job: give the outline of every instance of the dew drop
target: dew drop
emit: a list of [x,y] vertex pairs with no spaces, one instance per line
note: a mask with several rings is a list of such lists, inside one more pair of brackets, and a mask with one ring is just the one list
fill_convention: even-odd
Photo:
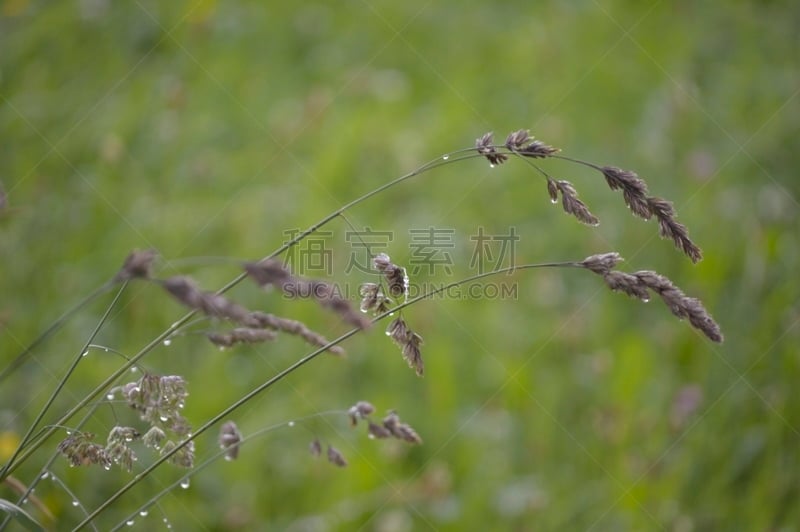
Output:
[[646,298],[642,298],[641,301],[645,303],[649,303],[650,302],[650,298],[648,297],[644,297]]
[[295,426],[295,422],[293,421],[289,421],[288,424],[289,427],[293,427]]
[[107,471],[111,470],[111,465],[109,464],[107,464],[102,467]]
[[80,503],[79,502],[78,500],[73,500],[71,504],[72,504],[73,507],[78,507]]
[[81,357],[86,357],[88,354],[89,352],[87,351],[89,350],[85,351],[81,354]]
[[135,367],[131,367],[130,370],[131,373],[136,373],[138,372],[138,368],[134,366]]
[[166,422],[168,421],[168,417],[164,416],[159,416],[160,421],[162,422]]
[[554,204],[558,203],[558,199],[556,198],[551,198],[551,203]]
[[28,499],[27,497],[22,500],[21,504],[26,504],[28,503]]
[[372,434],[368,434],[368,439],[374,440],[375,438],[376,437]]
[[190,481],[187,477],[180,482],[180,487],[183,489],[188,489],[190,485]]
[[395,312],[390,312],[389,315],[389,317],[391,317],[395,315]]
[[107,400],[111,401],[112,400],[113,400],[115,396],[116,395],[112,392],[106,395]]
[[40,478],[43,479],[47,479],[49,477],[49,473],[45,471],[45,472],[42,473]]
[[450,157],[450,155],[448,154],[446,154],[442,156],[443,161],[444,160],[448,160]]
[[229,455],[225,455],[224,458],[225,461],[233,461],[234,459],[233,457]]
[[172,340],[170,339],[166,339],[163,341],[163,345],[166,346],[170,346],[172,342]]
[[145,517],[148,515],[148,510],[144,509],[146,510],[141,510],[139,513],[140,516]]
[[491,163],[490,164],[490,168],[495,168],[496,166],[495,164]]
[[129,519],[131,520],[126,521],[126,525],[129,526],[133,526],[135,522],[133,519]]

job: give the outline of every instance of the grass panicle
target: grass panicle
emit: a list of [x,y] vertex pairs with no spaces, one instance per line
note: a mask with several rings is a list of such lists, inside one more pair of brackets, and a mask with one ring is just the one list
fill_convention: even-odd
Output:
[[150,249],[148,250],[134,250],[127,256],[121,268],[114,278],[114,282],[120,282],[132,279],[143,279],[148,280],[152,278],[152,272],[153,264],[158,255],[155,250]]
[[253,318],[252,312],[222,295],[217,293],[202,291],[191,278],[184,276],[173,276],[161,282],[163,288],[177,300],[189,308],[200,312],[209,317],[229,320],[248,327],[258,327],[258,321]]
[[674,315],[681,319],[687,319],[692,326],[697,329],[714,342],[721,343],[724,338],[719,326],[710,315],[700,300],[687,296],[666,277],[653,271],[645,270],[635,272],[630,274],[612,269],[622,260],[618,253],[609,253],[590,256],[580,263],[584,267],[597,274],[602,276],[609,288],[615,291],[620,291],[645,302],[649,301],[651,292],[659,295]]
[[228,348],[240,343],[251,344],[261,343],[273,340],[277,337],[276,333],[271,330],[256,328],[236,328],[226,332],[211,332],[206,334],[210,342],[222,348]]
[[407,298],[409,289],[409,278],[407,274],[407,270],[403,267],[392,263],[390,258],[386,253],[381,253],[373,258],[373,264],[376,270],[383,274],[388,287],[389,294],[394,297],[398,297],[402,296]]
[[410,329],[404,319],[400,316],[393,320],[386,329],[386,333],[401,350],[404,358],[411,368],[415,370],[416,374],[421,377],[424,375],[424,365],[420,348],[423,342],[422,337]]
[[338,467],[347,467],[348,463],[343,454],[336,448],[331,445],[328,445],[326,454],[328,461]]
[[332,311],[338,315],[349,325],[362,329],[366,329],[371,325],[371,321],[355,311],[349,301],[342,297],[334,285],[323,281],[302,279],[294,276],[277,260],[270,260],[245,264],[245,272],[261,287],[274,286],[281,289],[285,296],[291,298],[313,298],[323,307]]
[[242,440],[242,435],[235,422],[229,420],[221,425],[218,441],[220,448],[225,450],[225,459],[230,461],[238,458],[239,454],[239,445]]
[[260,327],[282,332],[292,335],[298,336],[311,345],[324,348],[332,354],[337,355],[345,355],[345,350],[340,345],[331,345],[330,341],[320,334],[310,329],[303,323],[299,321],[280,317],[272,314],[255,311],[252,316],[257,320]]
[[[612,166],[601,166],[590,162],[559,154],[560,150],[533,139],[527,130],[521,129],[508,134],[504,145],[493,145],[493,133],[487,133],[476,140],[475,149],[494,166],[504,163],[510,155],[516,155],[524,158],[535,159],[556,158],[585,166],[601,172],[610,190],[621,190],[626,204],[634,215],[645,220],[649,220],[654,217],[658,220],[660,237],[674,241],[674,245],[695,263],[702,261],[702,250],[690,239],[687,227],[677,221],[677,215],[672,203],[662,198],[650,195],[646,182],[635,172]],[[587,225],[598,225],[599,221],[579,198],[574,186],[568,181],[554,179],[540,167],[531,163],[535,169],[547,179],[548,194],[553,202],[557,202],[559,193],[561,194],[563,210]]]

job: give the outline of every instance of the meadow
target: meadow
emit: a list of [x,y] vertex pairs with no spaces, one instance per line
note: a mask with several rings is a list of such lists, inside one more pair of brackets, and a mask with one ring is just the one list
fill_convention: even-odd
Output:
[[[270,341],[219,347],[207,335],[230,331],[231,316],[210,312],[204,302],[252,264],[280,249],[276,258],[296,279],[324,281],[337,297],[288,297],[279,281],[236,283],[223,296],[249,309],[295,320],[328,340],[342,339],[343,357],[325,351],[266,387],[196,438],[193,469],[164,462],[90,520],[98,530],[171,526],[178,530],[797,530],[800,519],[800,350],[800,178],[800,11],[789,1],[677,2],[361,2],[69,1],[2,0],[0,8],[0,463],[6,465],[57,387],[64,384],[36,428],[50,427],[151,342],[146,354],[58,427],[0,485],[9,530],[30,524],[18,507],[47,529],[73,529],[160,456],[135,440],[132,468],[71,465],[56,449],[72,430],[91,432],[101,445],[114,425],[145,427],[120,388],[147,373],[185,378],[184,417],[194,430],[320,347],[282,329]],[[659,234],[659,219],[638,219],[597,169],[550,156],[493,161],[474,146],[487,131],[499,147],[521,129],[562,156],[637,172],[653,196],[669,199],[703,257],[697,263]],[[704,305],[726,338],[718,344],[655,298],[649,304],[610,290],[601,277],[581,267],[521,268],[448,288],[459,280],[515,265],[573,262],[609,252],[620,253],[619,272],[657,271]],[[408,274],[408,294],[395,292],[395,304],[441,289],[360,331],[361,284],[394,282],[373,261],[381,252]],[[349,410],[361,400],[375,405],[368,418],[380,426],[393,410],[421,439],[368,437],[367,420]],[[546,176],[570,183],[599,225],[569,210]],[[218,438],[222,421],[233,421],[244,440],[235,460],[226,460]],[[121,279],[126,257],[134,250],[154,250],[152,266]],[[187,275],[206,296],[180,297],[163,280]],[[423,171],[315,226],[357,198],[421,167]],[[383,332],[399,316],[421,337],[417,339]],[[19,493],[46,472],[24,505]],[[350,301],[358,318],[337,309],[339,298]],[[424,361],[424,376],[413,367],[416,347]],[[56,321],[99,287],[102,293]]]

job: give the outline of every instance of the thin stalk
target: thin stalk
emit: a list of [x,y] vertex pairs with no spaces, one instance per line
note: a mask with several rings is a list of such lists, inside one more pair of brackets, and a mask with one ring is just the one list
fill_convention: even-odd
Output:
[[588,167],[598,171],[602,173],[603,171],[602,167],[599,166],[590,162],[566,156],[554,154],[549,156],[549,158],[558,159],[564,160],[570,162]]
[[95,290],[90,294],[67,310],[59,317],[44,331],[15,357],[10,364],[0,371],[0,383],[22,365],[29,354],[54,333],[66,322],[69,317],[91,302],[99,296],[105,293],[115,284],[112,280],[104,284]]
[[[191,441],[208,430],[214,425],[249,401],[332,347],[362,331],[362,329],[354,328],[300,359],[252,390],[210,419],[185,440],[169,452],[163,455],[145,469],[136,475],[126,484],[107,499],[81,522],[73,530],[78,530],[87,525],[102,512],[159,466]],[[580,262],[569,261],[529,264],[509,267],[481,273],[453,282],[415,297],[374,318],[371,322],[375,323],[406,307],[450,289],[491,276],[513,272],[518,270],[567,267],[585,268]]]
[[80,362],[84,355],[96,336],[107,320],[112,310],[116,305],[129,282],[125,281],[122,285],[111,303],[108,307],[82,348],[75,358],[65,374],[60,380],[53,391],[51,395],[31,425],[15,451],[0,474],[0,478],[5,478],[16,458],[30,441],[32,435],[51,406]]

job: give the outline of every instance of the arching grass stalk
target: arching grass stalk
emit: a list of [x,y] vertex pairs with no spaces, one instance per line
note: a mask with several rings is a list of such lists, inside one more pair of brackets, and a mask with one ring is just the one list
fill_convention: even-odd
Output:
[[[441,166],[471,159],[482,156],[475,153],[473,148],[464,148],[431,160],[412,171],[396,178],[368,192],[337,209],[306,229],[265,257],[261,261],[272,259],[303,240],[323,227],[349,209],[409,179]],[[189,312],[147,344],[128,361],[111,374],[60,418],[54,425],[65,425],[77,413],[108,388],[121,376],[166,339],[170,337],[197,314],[194,310]],[[37,440],[29,443],[23,453],[21,445],[0,473],[0,481],[9,475],[50,437],[56,429],[49,429]],[[247,273],[242,273],[218,290],[217,294],[223,294],[235,287],[247,277]]]
[[[172,450],[162,455],[144,470],[139,473],[115,493],[107,498],[103,503],[76,526],[75,530],[79,530],[88,524],[123,495],[169,458],[217,423],[254,398],[323,353],[347,339],[362,331],[362,329],[354,328],[323,346],[313,351],[286,368],[255,388],[211,418]],[[529,264],[514,266],[481,273],[459,280],[452,282],[408,300],[375,317],[371,322],[376,323],[404,308],[413,305],[422,300],[428,299],[448,290],[492,276],[527,269],[558,268],[587,268],[581,261],[567,261]]]

